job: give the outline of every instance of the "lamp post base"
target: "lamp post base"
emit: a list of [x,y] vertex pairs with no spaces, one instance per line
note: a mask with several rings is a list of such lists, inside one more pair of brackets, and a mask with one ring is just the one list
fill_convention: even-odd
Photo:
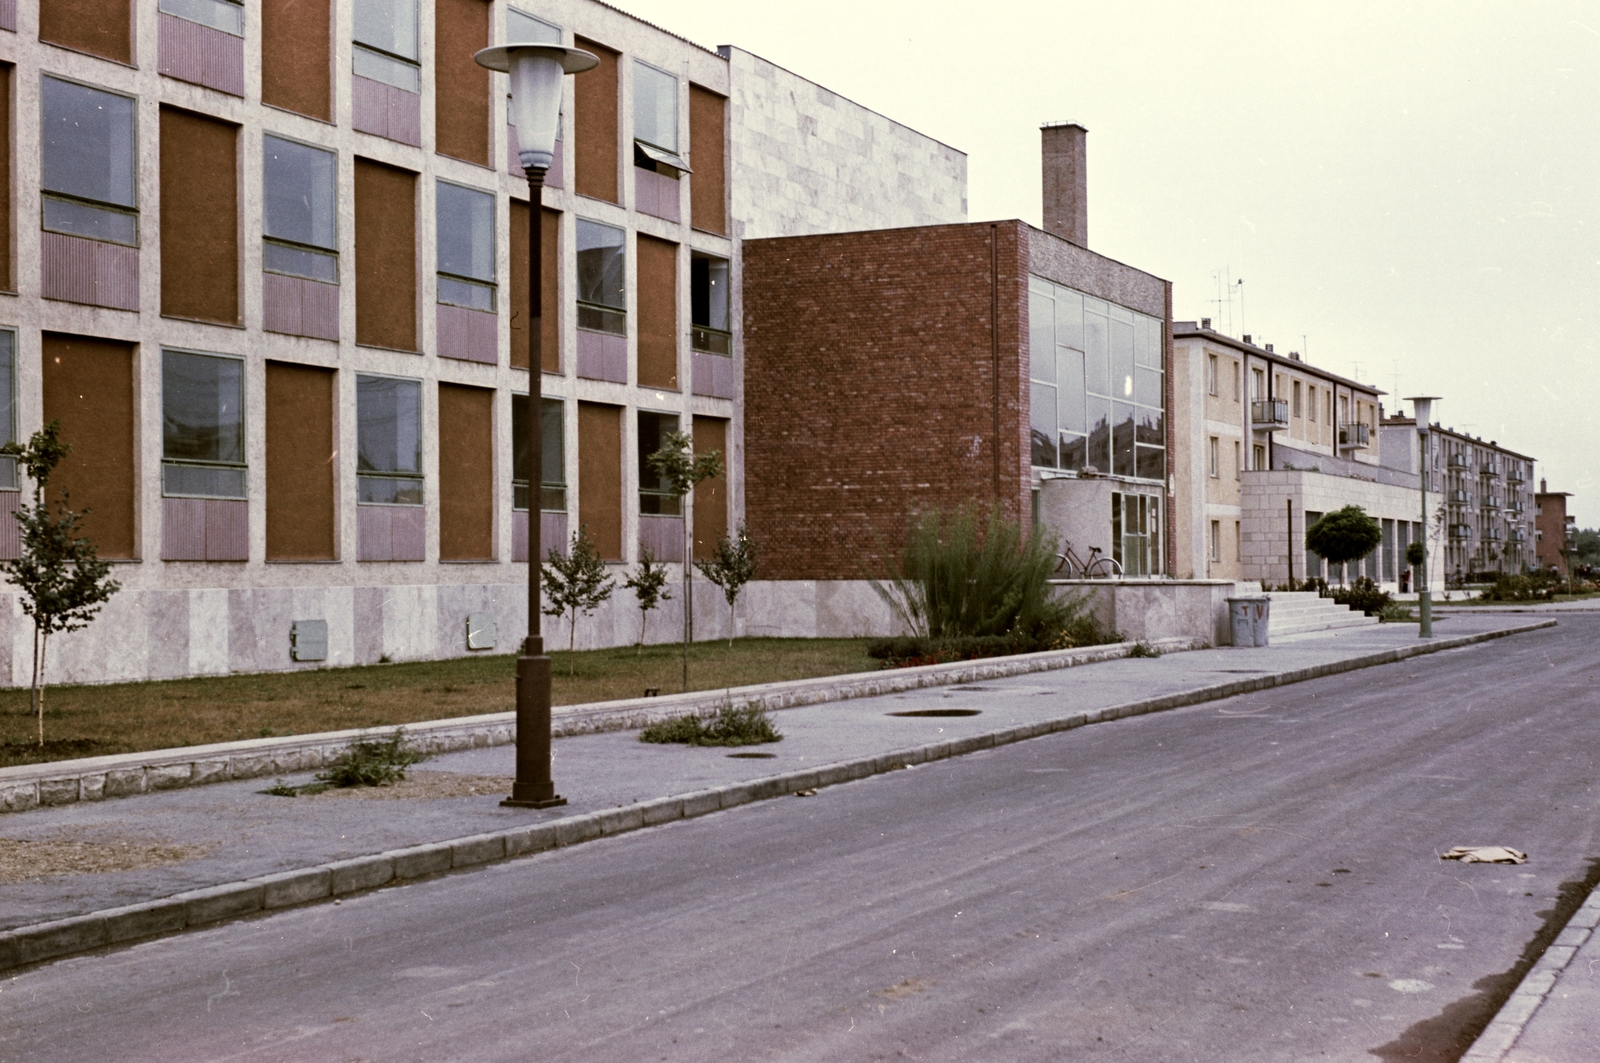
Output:
[[551,659],[543,654],[543,639],[538,636],[530,636],[525,641],[517,663],[516,693],[517,733],[516,777],[511,795],[500,803],[504,807],[531,808],[548,808],[566,805],[566,799],[556,794],[551,776]]

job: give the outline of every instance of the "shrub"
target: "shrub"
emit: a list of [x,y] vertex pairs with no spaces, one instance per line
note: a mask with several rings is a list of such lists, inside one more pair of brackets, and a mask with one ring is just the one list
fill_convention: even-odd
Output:
[[1066,632],[1085,609],[1084,597],[1057,598],[1049,582],[1056,564],[1057,541],[1036,525],[1025,539],[1019,525],[992,514],[981,529],[973,507],[967,506],[948,514],[937,510],[922,513],[911,525],[897,570],[886,583],[873,579],[873,587],[913,635],[933,639],[1016,636],[1045,649]]
[[425,754],[404,746],[404,728],[398,728],[389,738],[381,740],[359,740],[338,756],[316,778],[332,787],[381,786],[404,780],[407,767],[427,758]]
[[881,662],[881,668],[908,667],[955,662],[1112,643],[1123,641],[1119,633],[1106,631],[1092,616],[1080,613],[1047,638],[1018,633],[999,636],[936,638],[905,636],[869,640],[867,647],[867,656]]
[[1331,596],[1335,602],[1363,612],[1367,615],[1379,615],[1392,600],[1388,592],[1380,590],[1371,577],[1359,577],[1347,587],[1342,587],[1333,591]]
[[1399,602],[1391,601],[1383,606],[1379,614],[1380,620],[1385,623],[1407,622],[1416,623],[1419,618],[1413,610]]
[[1518,575],[1502,574],[1497,576],[1492,586],[1488,587],[1481,596],[1484,600],[1513,602],[1547,600],[1552,600],[1557,588],[1563,581],[1552,578],[1544,572],[1531,575]]
[[1306,547],[1331,564],[1341,566],[1371,554],[1382,542],[1382,527],[1359,506],[1348,505],[1340,509],[1326,514],[1307,529],[1305,536]]
[[783,736],[777,730],[767,712],[754,702],[750,702],[742,709],[735,708],[731,703],[724,703],[717,716],[708,721],[695,716],[684,716],[651,725],[640,731],[639,741],[652,743],[675,743],[702,746],[738,746],[782,741]]

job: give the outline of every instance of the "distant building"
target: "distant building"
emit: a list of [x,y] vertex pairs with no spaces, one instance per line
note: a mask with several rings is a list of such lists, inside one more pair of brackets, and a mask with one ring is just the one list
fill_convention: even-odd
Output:
[[1554,568],[1564,576],[1570,575],[1567,552],[1569,540],[1574,533],[1576,518],[1567,514],[1567,500],[1572,493],[1548,491],[1546,479],[1540,478],[1538,491],[1534,494],[1535,514],[1535,547],[1537,564],[1543,568]]

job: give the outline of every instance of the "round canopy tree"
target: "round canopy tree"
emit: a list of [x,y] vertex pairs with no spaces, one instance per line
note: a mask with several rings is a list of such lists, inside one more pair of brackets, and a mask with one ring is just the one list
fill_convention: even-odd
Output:
[[1343,565],[1370,554],[1382,541],[1382,527],[1359,506],[1348,505],[1340,509],[1327,513],[1306,531],[1306,547],[1331,564],[1340,566],[1340,582],[1343,583]]

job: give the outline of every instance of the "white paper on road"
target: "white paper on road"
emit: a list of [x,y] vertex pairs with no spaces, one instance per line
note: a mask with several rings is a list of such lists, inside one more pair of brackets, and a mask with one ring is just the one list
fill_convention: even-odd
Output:
[[1464,863],[1491,863],[1524,864],[1527,860],[1527,854],[1514,848],[1497,846],[1457,846],[1442,854],[1441,858],[1458,860]]

